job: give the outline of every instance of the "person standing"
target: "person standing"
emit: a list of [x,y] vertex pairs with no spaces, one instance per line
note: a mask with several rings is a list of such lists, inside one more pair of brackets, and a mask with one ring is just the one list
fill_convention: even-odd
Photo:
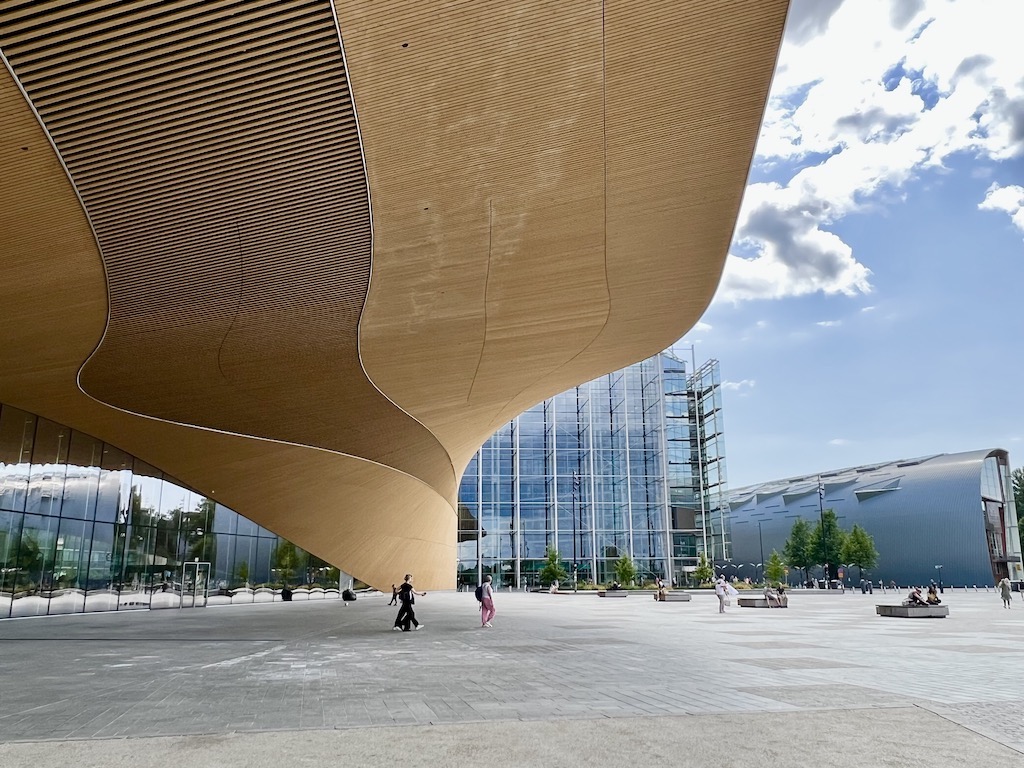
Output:
[[393,630],[409,631],[410,626],[417,631],[423,627],[416,618],[414,607],[416,595],[425,596],[426,591],[418,593],[413,589],[413,574],[406,574],[403,583],[398,590],[398,598],[401,606],[394,623]]
[[998,587],[1004,608],[1009,609],[1011,606],[1012,591],[1011,583],[1008,577],[1003,577],[1003,579],[999,582]]
[[397,605],[398,593],[398,589],[396,585],[392,583],[392,595],[391,600],[388,605]]
[[491,621],[496,613],[493,600],[492,578],[489,574],[484,576],[481,588],[481,625],[488,628],[492,627]]
[[715,586],[715,593],[719,601],[719,613],[725,613],[725,607],[728,603],[730,595],[738,594],[736,590],[727,582],[724,576],[719,576]]

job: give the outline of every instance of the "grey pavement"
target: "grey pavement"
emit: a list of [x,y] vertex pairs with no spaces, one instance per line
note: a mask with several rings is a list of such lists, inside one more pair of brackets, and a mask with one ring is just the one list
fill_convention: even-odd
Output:
[[390,632],[395,609],[381,596],[365,597],[347,607],[335,601],[53,617],[0,622],[0,766],[101,765],[263,766],[310,765],[339,760],[351,765],[460,765],[498,759],[508,765],[608,765],[658,760],[667,765],[939,766],[973,764],[1020,766],[1024,749],[1024,601],[1005,611],[995,593],[946,592],[950,618],[917,620],[875,617],[875,602],[898,602],[898,596],[796,592],[788,610],[732,609],[720,616],[713,596],[699,593],[691,603],[656,603],[644,594],[610,601],[593,595],[498,594],[494,629],[481,629],[473,593],[432,593],[417,601],[422,632]]

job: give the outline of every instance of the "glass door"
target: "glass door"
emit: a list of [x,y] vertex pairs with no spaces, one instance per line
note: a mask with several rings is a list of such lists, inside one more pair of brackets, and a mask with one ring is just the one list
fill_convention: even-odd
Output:
[[196,561],[182,564],[182,587],[179,608],[198,607],[205,607],[207,603],[211,564],[207,562]]

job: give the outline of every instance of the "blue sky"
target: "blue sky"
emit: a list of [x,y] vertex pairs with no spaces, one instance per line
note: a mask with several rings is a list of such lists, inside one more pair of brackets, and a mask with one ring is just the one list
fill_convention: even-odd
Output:
[[1024,93],[1024,48],[1017,33],[1024,19],[1020,1],[794,0],[758,147],[722,283],[704,318],[678,345],[695,345],[698,360],[717,357],[722,366],[728,472],[730,487],[883,460],[992,447],[1008,448],[1014,466],[1024,465],[1024,421],[1019,395],[1024,381],[1021,331],[1024,326]]

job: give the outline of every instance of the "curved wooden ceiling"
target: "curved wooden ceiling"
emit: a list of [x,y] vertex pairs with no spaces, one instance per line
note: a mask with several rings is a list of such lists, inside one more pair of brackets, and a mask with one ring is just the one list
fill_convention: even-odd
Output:
[[467,460],[496,426],[542,398],[663,349],[698,319],[718,284],[784,22],[786,2],[483,2],[274,0],[57,1],[0,3],[0,46],[11,68],[0,79],[3,132],[0,167],[19,182],[0,190],[0,311],[8,338],[0,348],[0,399],[90,432],[130,451],[371,583],[386,584],[408,569],[432,589],[453,581],[456,482]]

